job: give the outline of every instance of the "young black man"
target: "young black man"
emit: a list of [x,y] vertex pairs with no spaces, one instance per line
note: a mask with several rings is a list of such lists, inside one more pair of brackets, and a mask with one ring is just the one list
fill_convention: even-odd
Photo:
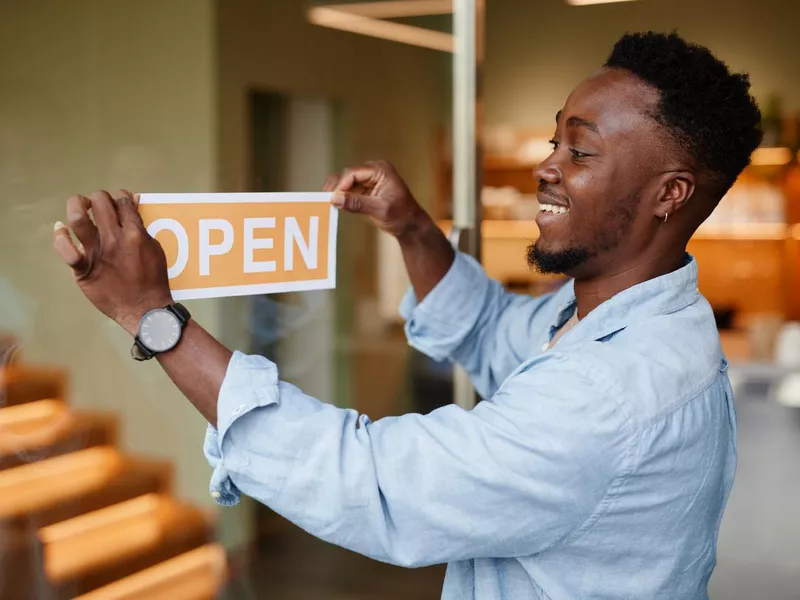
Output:
[[733,73],[707,50],[673,35],[646,33],[621,37],[602,68],[577,86],[556,116],[552,154],[537,167],[540,233],[527,258],[540,271],[567,274],[570,281],[555,293],[537,298],[509,294],[475,262],[454,250],[390,165],[371,162],[331,177],[325,186],[341,210],[367,215],[400,243],[413,288],[402,305],[410,344],[437,359],[449,358],[463,365],[484,400],[469,412],[451,404],[424,416],[413,414],[371,422],[367,416],[319,402],[279,379],[278,368],[263,357],[230,352],[172,304],[163,250],[144,230],[131,193],[102,193],[68,200],[68,222],[83,248],[74,246],[65,225],[57,224],[53,242],[90,301],[134,336],[151,321],[157,334],[172,316],[178,344],[146,348],[209,422],[205,451],[212,466],[211,493],[221,504],[233,504],[245,492],[320,538],[383,561],[410,567],[448,562],[444,599],[704,599],[715,562],[718,528],[734,477],[736,458],[736,419],[727,368],[710,306],[697,290],[697,264],[685,251],[689,239],[734,182],[761,141],[760,116],[746,75]]

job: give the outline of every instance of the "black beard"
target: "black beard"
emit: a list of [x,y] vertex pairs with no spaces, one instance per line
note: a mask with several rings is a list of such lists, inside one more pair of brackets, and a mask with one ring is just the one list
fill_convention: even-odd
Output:
[[630,230],[638,210],[639,199],[637,193],[632,193],[620,202],[615,203],[608,216],[606,225],[602,228],[589,247],[574,247],[559,251],[550,251],[543,249],[536,242],[527,248],[527,264],[542,274],[566,274],[582,265],[599,254],[615,249],[623,238]]
[[571,248],[564,250],[555,252],[551,252],[541,249],[536,242],[528,247],[527,252],[527,259],[528,265],[534,268],[541,274],[562,274],[572,270],[583,264],[590,258],[591,254],[586,248]]

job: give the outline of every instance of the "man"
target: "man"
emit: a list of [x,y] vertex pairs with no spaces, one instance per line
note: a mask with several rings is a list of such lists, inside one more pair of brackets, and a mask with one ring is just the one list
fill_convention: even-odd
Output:
[[[540,236],[529,252],[529,262],[543,272],[567,273],[572,279],[556,293],[539,298],[512,295],[487,277],[475,261],[455,252],[391,167],[380,162],[349,169],[325,184],[342,210],[365,214],[399,241],[413,288],[402,307],[410,343],[436,359],[449,358],[462,363],[484,400],[469,412],[450,404],[425,416],[414,414],[372,422],[365,416],[320,402],[279,379],[277,367],[262,357],[231,353],[190,319],[178,345],[156,356],[168,374],[210,423],[204,448],[213,468],[210,493],[222,504],[234,504],[244,492],[321,538],[383,561],[411,567],[449,562],[442,597],[449,599],[704,598],[715,561],[717,532],[735,471],[736,429],[732,395],[712,311],[697,290],[697,266],[685,252],[687,242],[741,172],[761,140],[759,111],[749,93],[749,77],[732,73],[708,51],[669,34],[624,35],[602,69],[578,85],[557,115],[552,154],[537,169]],[[89,300],[133,335],[145,313],[171,304],[164,253],[143,227],[130,193],[70,198],[67,220],[84,249],[75,248],[64,225],[58,225],[53,242]],[[86,215],[91,206],[97,225]]]

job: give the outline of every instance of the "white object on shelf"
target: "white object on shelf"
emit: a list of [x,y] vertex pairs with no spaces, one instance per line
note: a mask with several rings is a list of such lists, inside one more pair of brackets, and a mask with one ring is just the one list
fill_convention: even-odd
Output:
[[784,406],[792,408],[800,408],[800,374],[790,374],[782,379],[774,391],[773,396],[776,402]]
[[538,164],[548,158],[553,151],[553,146],[547,138],[532,138],[524,142],[517,153],[518,160],[525,163]]
[[778,366],[790,369],[796,369],[800,372],[800,323],[792,322],[784,325],[781,329],[777,337],[775,351],[775,360]]

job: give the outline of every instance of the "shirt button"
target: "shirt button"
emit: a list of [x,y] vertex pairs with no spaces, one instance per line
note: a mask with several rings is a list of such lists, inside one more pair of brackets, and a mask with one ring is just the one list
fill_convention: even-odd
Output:
[[220,498],[221,497],[221,493],[218,491],[213,491],[211,494],[212,498],[215,499],[215,500]]

